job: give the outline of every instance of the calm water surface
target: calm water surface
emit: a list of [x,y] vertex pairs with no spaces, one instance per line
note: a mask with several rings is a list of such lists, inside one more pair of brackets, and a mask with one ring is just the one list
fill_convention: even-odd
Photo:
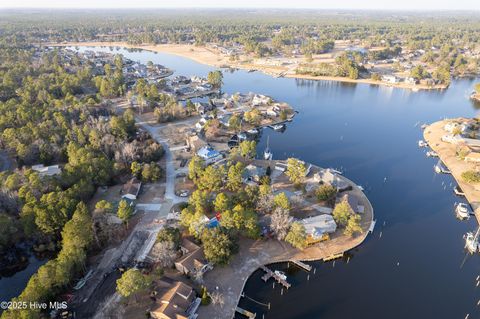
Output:
[[[292,287],[281,295],[281,289],[261,281],[259,272],[254,273],[246,284],[245,295],[258,301],[271,304],[271,310],[243,297],[240,306],[257,313],[257,318],[275,319],[314,318],[334,319],[365,318],[373,319],[440,318],[465,318],[468,312],[471,318],[480,318],[477,303],[480,299],[480,287],[476,288],[476,278],[480,273],[478,256],[467,257],[463,249],[462,234],[477,227],[475,221],[462,222],[455,219],[453,211],[454,202],[460,200],[452,194],[453,180],[450,176],[433,174],[435,160],[425,157],[425,149],[417,148],[417,140],[423,136],[419,124],[432,122],[446,117],[473,117],[478,113],[467,95],[472,91],[474,80],[457,80],[444,92],[411,92],[406,90],[360,84],[346,84],[324,81],[310,81],[271,77],[258,73],[237,72],[224,72],[224,91],[229,93],[250,91],[270,95],[276,99],[290,103],[300,112],[284,133],[278,133],[265,129],[257,150],[263,151],[268,135],[275,159],[283,159],[294,156],[324,167],[334,167],[343,170],[346,176],[364,187],[374,209],[377,225],[374,233],[358,248],[352,251],[349,263],[340,259],[333,263],[311,263],[317,269],[307,282],[307,273],[292,267],[287,270]],[[213,68],[176,56],[147,52],[132,52],[114,49],[129,58],[143,62],[152,61],[174,69],[177,74],[205,76]],[[287,269],[285,264],[270,266],[275,269]]]

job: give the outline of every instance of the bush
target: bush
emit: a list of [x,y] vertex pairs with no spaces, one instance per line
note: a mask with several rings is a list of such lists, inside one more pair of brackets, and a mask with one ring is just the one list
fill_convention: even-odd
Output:
[[476,171],[470,170],[462,173],[462,175],[461,175],[463,180],[468,183],[476,183],[480,182],[480,173]]

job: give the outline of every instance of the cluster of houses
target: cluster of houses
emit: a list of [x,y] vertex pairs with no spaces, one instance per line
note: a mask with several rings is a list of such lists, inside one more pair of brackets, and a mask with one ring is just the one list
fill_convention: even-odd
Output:
[[476,163],[480,163],[480,144],[478,128],[478,124],[475,120],[471,119],[459,120],[451,121],[445,124],[443,129],[447,134],[443,135],[441,138],[442,141],[452,144],[465,147],[468,151],[464,158],[466,162]]

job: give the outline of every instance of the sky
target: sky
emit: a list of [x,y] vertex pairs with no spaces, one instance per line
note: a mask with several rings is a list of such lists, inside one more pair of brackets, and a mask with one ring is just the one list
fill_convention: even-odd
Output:
[[226,8],[304,8],[329,9],[364,9],[368,10],[373,9],[385,10],[389,9],[404,10],[480,10],[480,0],[379,0],[269,0],[169,0],[0,0],[0,8],[93,8],[151,8],[155,7],[162,8],[186,8],[190,7],[199,8],[209,8],[213,7]]

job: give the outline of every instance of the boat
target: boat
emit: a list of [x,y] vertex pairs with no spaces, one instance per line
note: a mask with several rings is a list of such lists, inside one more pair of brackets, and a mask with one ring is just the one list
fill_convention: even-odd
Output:
[[428,145],[428,143],[423,140],[419,140],[418,142],[418,146],[421,147],[427,147]]
[[427,128],[428,126],[429,125],[425,123],[421,125],[421,129],[423,130]]
[[435,172],[439,174],[442,173],[446,174],[450,174],[450,172],[441,161],[440,159],[437,164],[434,167]]
[[438,157],[438,155],[435,151],[431,150],[433,151],[429,151],[425,154],[429,157]]
[[471,209],[468,204],[462,203],[458,203],[455,207],[455,211],[458,218],[463,219],[469,219],[471,214],[473,213]]
[[276,276],[283,280],[287,280],[287,276],[286,275],[283,271],[275,270],[274,272]]
[[465,243],[465,247],[471,255],[479,251],[479,245],[478,238],[480,229],[479,227],[475,233],[475,234],[472,232],[468,232],[464,235]]
[[273,158],[273,154],[270,149],[269,146],[269,137],[267,137],[267,145],[264,151],[264,159],[267,160],[271,160]]
[[252,135],[257,135],[259,132],[259,130],[255,128],[249,130],[246,132]]
[[461,188],[458,185],[454,187],[454,193],[458,196],[465,196],[465,194]]
[[278,131],[280,131],[284,129],[285,128],[285,124],[277,124],[270,126],[273,130]]
[[365,190],[364,187],[360,186],[362,185],[357,185],[357,188],[361,191],[363,192]]

